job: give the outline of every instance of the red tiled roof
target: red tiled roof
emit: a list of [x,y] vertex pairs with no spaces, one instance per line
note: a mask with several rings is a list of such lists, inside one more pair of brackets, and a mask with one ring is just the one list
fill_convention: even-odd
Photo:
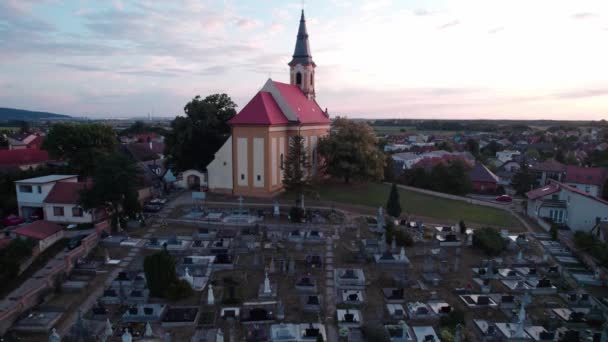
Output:
[[39,240],[43,240],[53,235],[62,230],[62,227],[54,223],[47,221],[43,220],[39,220],[13,230],[13,233],[24,236]]
[[287,124],[288,121],[269,92],[259,91],[242,110],[233,118],[228,123],[232,125],[236,124],[265,125]]
[[564,182],[569,183],[586,184],[593,185],[602,186],[606,178],[606,170],[602,168],[595,167],[595,168],[588,167],[572,166],[566,166],[566,174]]
[[40,149],[44,140],[44,137],[42,136],[36,136],[32,141],[27,144],[27,147],[30,148]]
[[329,124],[330,120],[325,114],[315,100],[309,100],[297,86],[274,81],[274,84],[288,104],[296,114],[301,124]]
[[560,189],[559,183],[555,182],[553,182],[543,187],[535,189],[530,191],[525,194],[527,198],[531,199],[535,199],[548,195],[558,192]]
[[499,177],[490,171],[486,166],[481,163],[476,163],[469,173],[469,176],[472,182],[496,183],[499,181]]
[[[232,125],[283,125],[289,123],[289,116],[282,111],[277,102],[285,103],[297,117],[299,124],[329,124],[330,120],[316,102],[315,100],[309,100],[298,86],[272,81],[268,81],[275,87],[278,92],[263,91],[259,91],[243,109],[233,118],[228,123]],[[274,98],[279,96],[279,100]]]
[[14,150],[0,150],[0,165],[21,165],[44,162],[49,160],[49,156],[47,151],[36,149],[16,149]]
[[549,160],[532,165],[530,169],[540,171],[555,172],[565,172],[566,170],[566,166],[557,161],[553,159],[549,159]]
[[135,136],[139,143],[140,142],[147,142],[150,140],[158,138],[158,135],[155,133],[144,133],[140,134],[136,134]]
[[57,182],[53,187],[45,199],[44,203],[71,204],[77,204],[79,200],[80,195],[79,194],[80,190],[84,189],[85,183],[77,182]]

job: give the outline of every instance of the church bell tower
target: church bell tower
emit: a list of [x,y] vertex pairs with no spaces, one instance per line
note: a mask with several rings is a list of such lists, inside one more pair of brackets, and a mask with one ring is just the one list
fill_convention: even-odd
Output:
[[290,66],[290,84],[298,86],[310,101],[315,99],[315,82],[314,78],[316,65],[313,61],[310,49],[304,11],[302,11],[295,48],[292,60],[288,65]]

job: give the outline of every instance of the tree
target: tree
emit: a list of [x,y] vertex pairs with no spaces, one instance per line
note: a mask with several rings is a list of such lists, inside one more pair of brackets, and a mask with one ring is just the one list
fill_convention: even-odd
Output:
[[43,149],[47,150],[53,157],[64,159],[82,176],[90,176],[101,158],[116,151],[117,144],[116,134],[110,126],[102,124],[92,123],[58,123],[52,126],[43,143]]
[[333,128],[329,135],[319,140],[318,151],[323,158],[325,171],[333,177],[343,178],[346,184],[353,180],[378,180],[382,178],[384,164],[384,154],[377,148],[378,140],[372,128],[366,122],[356,122],[343,118],[337,118],[333,124]]
[[163,297],[167,295],[170,287],[178,282],[175,269],[175,262],[172,256],[165,250],[153,254],[144,258],[144,271],[146,278],[147,285],[150,291],[150,294],[155,297]]
[[475,231],[473,237],[473,246],[477,247],[483,251],[488,255],[493,256],[499,255],[502,251],[506,249],[507,245],[505,241],[497,230],[493,228],[486,227],[476,230]]
[[390,182],[394,181],[396,177],[395,166],[394,160],[389,156],[388,155],[386,159],[385,157],[384,175],[383,177],[384,181]]
[[457,195],[462,195],[466,194],[470,192],[472,188],[472,183],[470,179],[469,174],[468,168],[461,160],[455,160],[450,163],[447,169],[448,176],[444,183],[446,187],[441,191]]
[[534,149],[527,149],[525,153],[525,157],[532,160],[538,160],[540,157],[538,150]]
[[516,191],[517,194],[522,195],[531,190],[534,185],[535,181],[535,176],[531,173],[528,164],[525,158],[521,163],[520,170],[513,176],[512,183],[513,187]]
[[452,146],[449,142],[445,141],[443,141],[436,145],[436,146],[438,150],[442,150],[450,152],[454,151]]
[[391,187],[391,188],[386,206],[387,212],[391,216],[396,218],[400,216],[401,214],[402,208],[401,210],[399,195],[397,187],[395,183],[393,183]]
[[478,156],[479,154],[479,144],[477,140],[471,138],[466,141],[467,150],[474,156]]
[[171,131],[166,135],[165,147],[169,165],[177,171],[192,169],[204,170],[213,159],[215,154],[228,138],[230,133],[229,120],[236,115],[236,105],[227,94],[213,94],[202,99],[198,95],[185,105],[184,110],[186,116],[176,117],[171,123]]
[[307,170],[309,166],[307,155],[304,145],[304,140],[302,136],[296,135],[297,136],[290,137],[287,155],[284,161],[283,184],[286,191],[301,195],[309,183],[309,179]]
[[105,209],[112,215],[114,227],[121,217],[131,217],[139,212],[139,207],[138,196],[136,187],[138,183],[138,170],[133,161],[120,154],[113,154],[104,157],[97,161],[98,165],[93,175],[93,184],[88,186],[81,192],[80,201],[84,209],[89,210],[93,210],[101,207]]

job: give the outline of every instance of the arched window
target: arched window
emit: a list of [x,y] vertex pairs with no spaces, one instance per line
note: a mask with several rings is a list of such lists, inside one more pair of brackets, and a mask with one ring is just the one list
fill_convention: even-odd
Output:
[[296,83],[297,85],[301,85],[302,83],[302,75],[299,71],[296,75]]
[[310,81],[310,85],[313,86],[314,86],[313,82],[314,78],[314,74],[311,74]]
[[280,157],[280,169],[283,170],[284,168],[284,156],[281,152]]

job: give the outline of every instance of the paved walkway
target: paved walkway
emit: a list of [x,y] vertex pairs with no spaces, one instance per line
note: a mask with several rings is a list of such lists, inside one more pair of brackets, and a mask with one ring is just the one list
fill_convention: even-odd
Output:
[[334,236],[332,237],[328,237],[326,241],[325,264],[325,270],[326,274],[325,281],[325,289],[326,327],[327,337],[329,342],[338,341],[338,334],[335,323],[336,311],[336,291],[334,287],[334,257],[333,253],[334,241],[339,239],[339,236]]

